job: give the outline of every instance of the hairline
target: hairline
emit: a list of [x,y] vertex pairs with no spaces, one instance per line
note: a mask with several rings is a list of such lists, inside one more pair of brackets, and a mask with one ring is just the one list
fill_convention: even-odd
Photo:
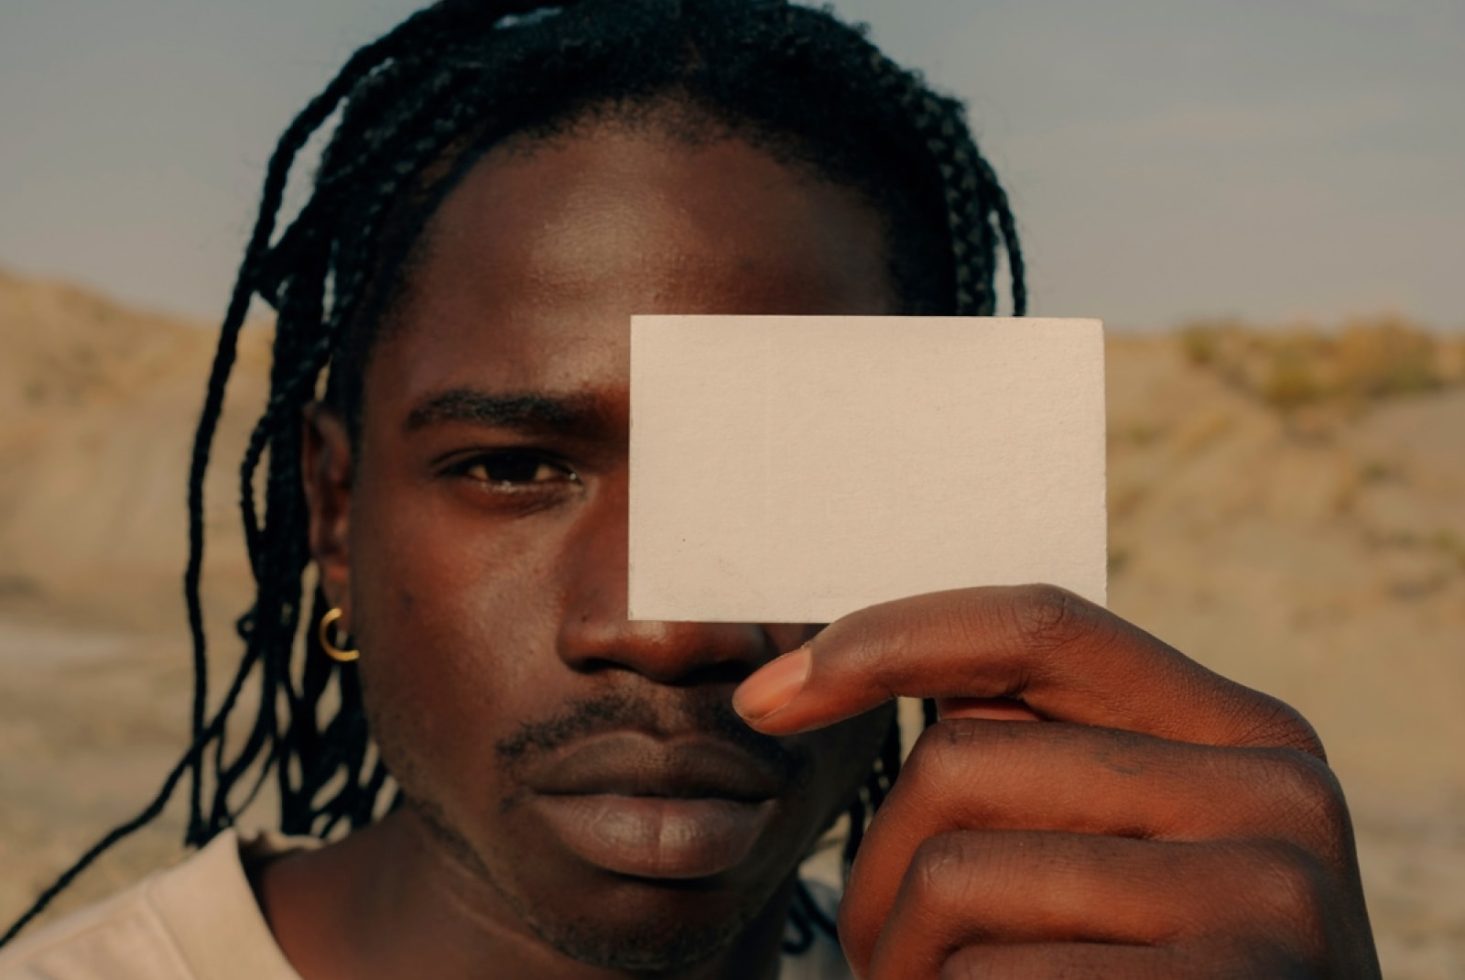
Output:
[[[404,328],[403,311],[410,299],[418,270],[433,246],[431,227],[437,214],[465,177],[493,154],[523,161],[599,130],[615,128],[634,135],[663,137],[684,146],[697,147],[735,140],[762,152],[800,178],[831,185],[849,193],[877,222],[888,295],[897,309],[905,311],[921,299],[904,293],[897,270],[896,213],[853,177],[817,157],[806,136],[731,112],[676,83],[652,92],[592,99],[495,139],[472,138],[460,140],[414,177],[394,208],[405,224],[394,233],[387,226],[380,237],[387,248],[366,288],[363,309],[353,318],[347,334],[366,331],[358,363],[352,365],[357,405],[341,406],[353,441],[359,446],[360,418],[364,408],[365,377],[377,349]],[[443,173],[439,178],[422,181],[435,170]]]

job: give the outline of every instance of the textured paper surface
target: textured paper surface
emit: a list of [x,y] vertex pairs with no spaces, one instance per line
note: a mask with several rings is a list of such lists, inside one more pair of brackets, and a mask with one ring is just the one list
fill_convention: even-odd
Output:
[[1105,420],[1102,325],[1098,320],[958,317],[637,316],[632,318],[628,609],[631,619],[825,623],[864,606],[913,594],[974,585],[1051,582],[1101,603],[1106,602]]

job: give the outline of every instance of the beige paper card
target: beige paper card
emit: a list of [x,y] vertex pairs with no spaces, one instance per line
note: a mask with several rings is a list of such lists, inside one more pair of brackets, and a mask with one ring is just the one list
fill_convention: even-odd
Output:
[[1051,582],[1104,604],[1106,597],[1105,417],[1102,325],[1098,320],[955,317],[636,316],[632,318],[628,613],[635,620],[825,623],[867,605],[919,593],[975,585]]

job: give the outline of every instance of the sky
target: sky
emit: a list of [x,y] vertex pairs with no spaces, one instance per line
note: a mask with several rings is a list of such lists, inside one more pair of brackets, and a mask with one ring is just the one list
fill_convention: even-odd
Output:
[[[1030,268],[1032,314],[1100,317],[1113,327],[1153,328],[1200,317],[1237,316],[1263,324],[1394,311],[1443,329],[1465,324],[1465,0],[834,0],[843,17],[868,22],[876,44],[967,104],[974,134],[1011,194]],[[20,273],[71,278],[145,307],[214,320],[221,317],[256,206],[265,164],[279,132],[350,54],[419,6],[406,0],[5,0],[0,5],[0,265]]]

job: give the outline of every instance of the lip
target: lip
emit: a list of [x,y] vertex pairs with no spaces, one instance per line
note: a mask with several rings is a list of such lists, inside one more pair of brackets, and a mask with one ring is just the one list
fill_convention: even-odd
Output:
[[619,731],[577,742],[528,774],[527,784],[534,792],[532,808],[566,848],[590,864],[615,873],[653,879],[707,878],[731,870],[746,859],[780,810],[778,797],[789,791],[790,777],[726,740],[698,735],[661,739],[641,732]]
[[636,731],[620,731],[577,742],[528,774],[526,782],[538,794],[587,796],[612,795],[691,799],[709,798],[748,803],[764,801],[787,791],[789,776],[728,741],[700,735],[661,739]]
[[614,873],[652,879],[685,879],[710,877],[731,870],[747,858],[775,815],[777,801],[745,802],[719,798],[682,798],[603,794],[587,795],[547,795],[538,797],[532,806],[563,844],[588,863]]

